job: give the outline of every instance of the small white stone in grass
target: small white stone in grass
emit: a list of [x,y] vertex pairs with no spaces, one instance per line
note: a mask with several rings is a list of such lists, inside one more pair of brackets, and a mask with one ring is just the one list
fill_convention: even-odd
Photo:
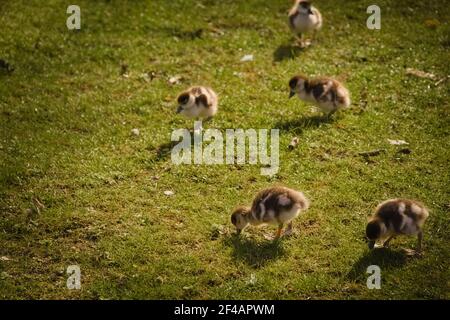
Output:
[[140,74],[139,78],[145,81],[146,82],[150,82],[150,77],[148,73],[144,73]]
[[297,137],[293,137],[288,147],[291,151],[292,150],[299,144],[299,138]]
[[163,277],[162,276],[158,276],[156,279],[159,283],[163,284],[165,281]]
[[174,192],[170,190],[166,190],[165,192],[164,190],[164,194],[167,196],[171,196],[174,195]]
[[256,284],[257,281],[256,276],[253,272],[250,276],[250,278],[248,282],[248,284],[252,285]]
[[168,80],[171,85],[174,85],[178,83],[182,80],[182,77],[180,76],[174,76],[170,78],[168,79],[170,80]]
[[265,240],[271,241],[275,239],[275,236],[274,235],[265,233],[266,234],[263,234],[264,239],[267,239]]
[[409,75],[411,75],[422,78],[426,78],[434,80],[436,79],[436,75],[435,75],[431,73],[426,72],[412,68],[407,68],[406,70],[406,74]]
[[138,128],[135,128],[131,130],[131,134],[135,136],[139,136],[140,134],[140,132]]
[[179,229],[184,227],[184,226],[183,222],[177,222],[179,223],[175,223],[175,228]]
[[214,224],[212,226],[212,234],[214,238],[217,238],[218,235],[223,235],[227,233],[228,231],[226,227],[222,225]]
[[244,55],[241,59],[240,61],[243,62],[252,61],[254,60],[254,56],[251,54],[246,54],[248,55]]
[[2,256],[1,258],[0,256],[0,260],[3,261],[10,261],[11,259],[10,258],[6,256]]
[[408,145],[409,143],[403,140],[395,140],[387,139],[390,144],[393,145]]

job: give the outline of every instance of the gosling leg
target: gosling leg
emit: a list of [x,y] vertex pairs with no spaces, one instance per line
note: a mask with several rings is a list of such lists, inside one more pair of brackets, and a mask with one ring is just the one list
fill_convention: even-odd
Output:
[[288,226],[284,233],[284,236],[288,236],[292,234],[293,232],[293,225],[292,221],[290,222],[289,222]]
[[421,253],[422,251],[422,247],[423,233],[421,230],[418,234],[418,240],[417,249],[416,249],[418,253]]
[[389,246],[389,242],[394,238],[394,235],[391,235],[385,242],[384,240],[383,247],[387,248]]
[[275,239],[279,239],[281,237],[283,226],[283,224],[279,224],[275,237]]

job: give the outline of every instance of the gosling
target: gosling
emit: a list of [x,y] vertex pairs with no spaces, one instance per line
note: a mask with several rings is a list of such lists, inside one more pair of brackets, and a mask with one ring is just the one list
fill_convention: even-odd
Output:
[[310,1],[300,0],[296,0],[294,5],[289,12],[288,16],[289,20],[289,26],[291,30],[295,35],[300,46],[303,47],[310,45],[310,41],[303,42],[303,34],[311,32],[313,33],[313,40],[315,37],[316,33],[322,26],[322,18],[321,14],[318,9],[311,5]]
[[303,101],[312,103],[330,116],[338,110],[349,107],[351,103],[349,90],[341,83],[334,79],[326,77],[316,78],[309,78],[303,75],[298,75],[291,78],[289,82],[290,92],[289,99],[296,95]]
[[390,241],[395,237],[399,235],[417,235],[418,241],[416,251],[412,250],[405,250],[413,254],[420,254],[422,250],[423,230],[423,226],[429,215],[427,208],[422,204],[414,200],[402,199],[390,199],[378,205],[373,216],[367,225],[366,230],[366,235],[369,241],[368,243],[369,249],[374,249],[377,240],[382,241],[382,245],[376,247],[388,247]]
[[209,120],[217,113],[218,109],[218,98],[216,93],[212,89],[208,87],[198,86],[194,86],[189,88],[180,94],[177,99],[179,105],[176,112],[185,116],[189,118],[199,118],[203,120]]
[[279,225],[274,239],[280,238],[284,224],[288,224],[285,235],[291,234],[293,230],[292,221],[299,215],[301,211],[306,211],[309,207],[309,202],[303,193],[286,187],[272,187],[260,191],[254,199],[251,207],[239,207],[235,209],[231,216],[231,222],[236,228],[238,234],[249,225],[257,226],[259,225],[272,224]]

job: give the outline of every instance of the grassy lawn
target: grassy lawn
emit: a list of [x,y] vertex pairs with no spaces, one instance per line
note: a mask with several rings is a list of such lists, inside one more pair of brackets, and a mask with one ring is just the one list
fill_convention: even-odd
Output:
[[[450,128],[449,81],[436,82],[450,74],[449,8],[440,1],[376,0],[382,11],[381,30],[368,30],[366,8],[375,1],[315,1],[325,20],[316,43],[304,50],[296,50],[287,23],[288,0],[96,1],[80,0],[82,27],[78,32],[66,29],[68,1],[4,0],[0,2],[0,57],[15,70],[0,66],[0,299],[361,299],[449,299]],[[194,84],[210,85],[220,95],[219,113],[205,128],[280,128],[280,170],[274,177],[261,176],[259,165],[173,165],[168,147],[173,129],[193,127],[193,121],[175,114],[177,93]],[[266,240],[263,234],[275,232],[274,227],[250,228],[236,238],[229,216],[236,205],[249,204],[259,189],[281,184],[303,191],[311,201],[311,208],[294,222],[298,233],[277,243]],[[405,257],[402,247],[415,247],[415,238],[394,239],[391,249],[368,252],[364,232],[367,219],[379,202],[397,196],[422,200],[432,212],[425,228],[425,255],[420,258]],[[288,99],[290,77],[300,72],[314,76],[327,75],[341,79],[352,93],[352,107],[336,114],[331,121],[322,120],[311,106],[297,99]],[[82,268],[81,290],[66,289],[66,267],[75,264]],[[368,290],[366,268],[374,263],[382,269],[382,289]],[[435,74],[435,80],[408,75],[407,67]],[[399,152],[406,146],[390,145],[388,139],[405,139],[410,153]],[[359,152],[383,149],[379,155],[364,158]],[[293,137],[299,137],[299,146],[291,152],[287,147]],[[35,198],[46,206],[39,212],[31,210]],[[240,62],[245,54],[254,54],[254,61]],[[181,75],[181,82],[170,85],[169,78]],[[141,130],[138,136],[131,134],[133,127]],[[175,192],[171,197],[164,194],[167,189]]]

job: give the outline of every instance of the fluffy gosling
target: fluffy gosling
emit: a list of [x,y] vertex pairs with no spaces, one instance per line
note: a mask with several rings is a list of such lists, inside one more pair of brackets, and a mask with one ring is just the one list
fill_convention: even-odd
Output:
[[291,78],[289,82],[290,92],[289,98],[291,98],[297,94],[300,99],[306,102],[310,102],[320,108],[323,112],[328,113],[329,116],[338,110],[344,108],[349,107],[351,103],[350,94],[347,88],[337,80],[325,77],[311,79],[302,75],[298,75]]
[[422,249],[423,231],[422,232],[424,224],[429,215],[428,210],[420,203],[412,200],[404,199],[390,199],[378,205],[373,216],[367,225],[366,230],[366,235],[369,241],[368,245],[370,249],[374,249],[377,239],[383,242],[382,246],[387,247],[390,241],[397,235],[417,235],[418,241],[416,251],[410,250],[406,250],[413,254],[420,253]]
[[307,210],[309,206],[309,202],[302,192],[284,187],[272,187],[260,191],[254,199],[251,207],[239,207],[235,209],[231,216],[231,222],[236,228],[238,234],[250,224],[256,226],[266,224],[276,224],[278,227],[275,237],[277,240],[281,235],[284,224],[288,223],[288,227],[285,232],[286,235],[292,233],[292,220],[298,216],[301,211]]
[[217,113],[218,109],[218,98],[216,93],[212,89],[208,87],[198,86],[194,86],[189,88],[180,94],[177,99],[179,105],[177,109],[176,113],[180,113],[189,118],[200,118],[203,120],[209,120]]
[[322,17],[320,13],[309,1],[303,0],[296,0],[288,15],[289,19],[289,26],[292,31],[295,35],[301,47],[304,47],[310,44],[310,42],[303,42],[303,34],[311,32],[313,33],[313,39],[315,38],[315,34],[322,26]]

